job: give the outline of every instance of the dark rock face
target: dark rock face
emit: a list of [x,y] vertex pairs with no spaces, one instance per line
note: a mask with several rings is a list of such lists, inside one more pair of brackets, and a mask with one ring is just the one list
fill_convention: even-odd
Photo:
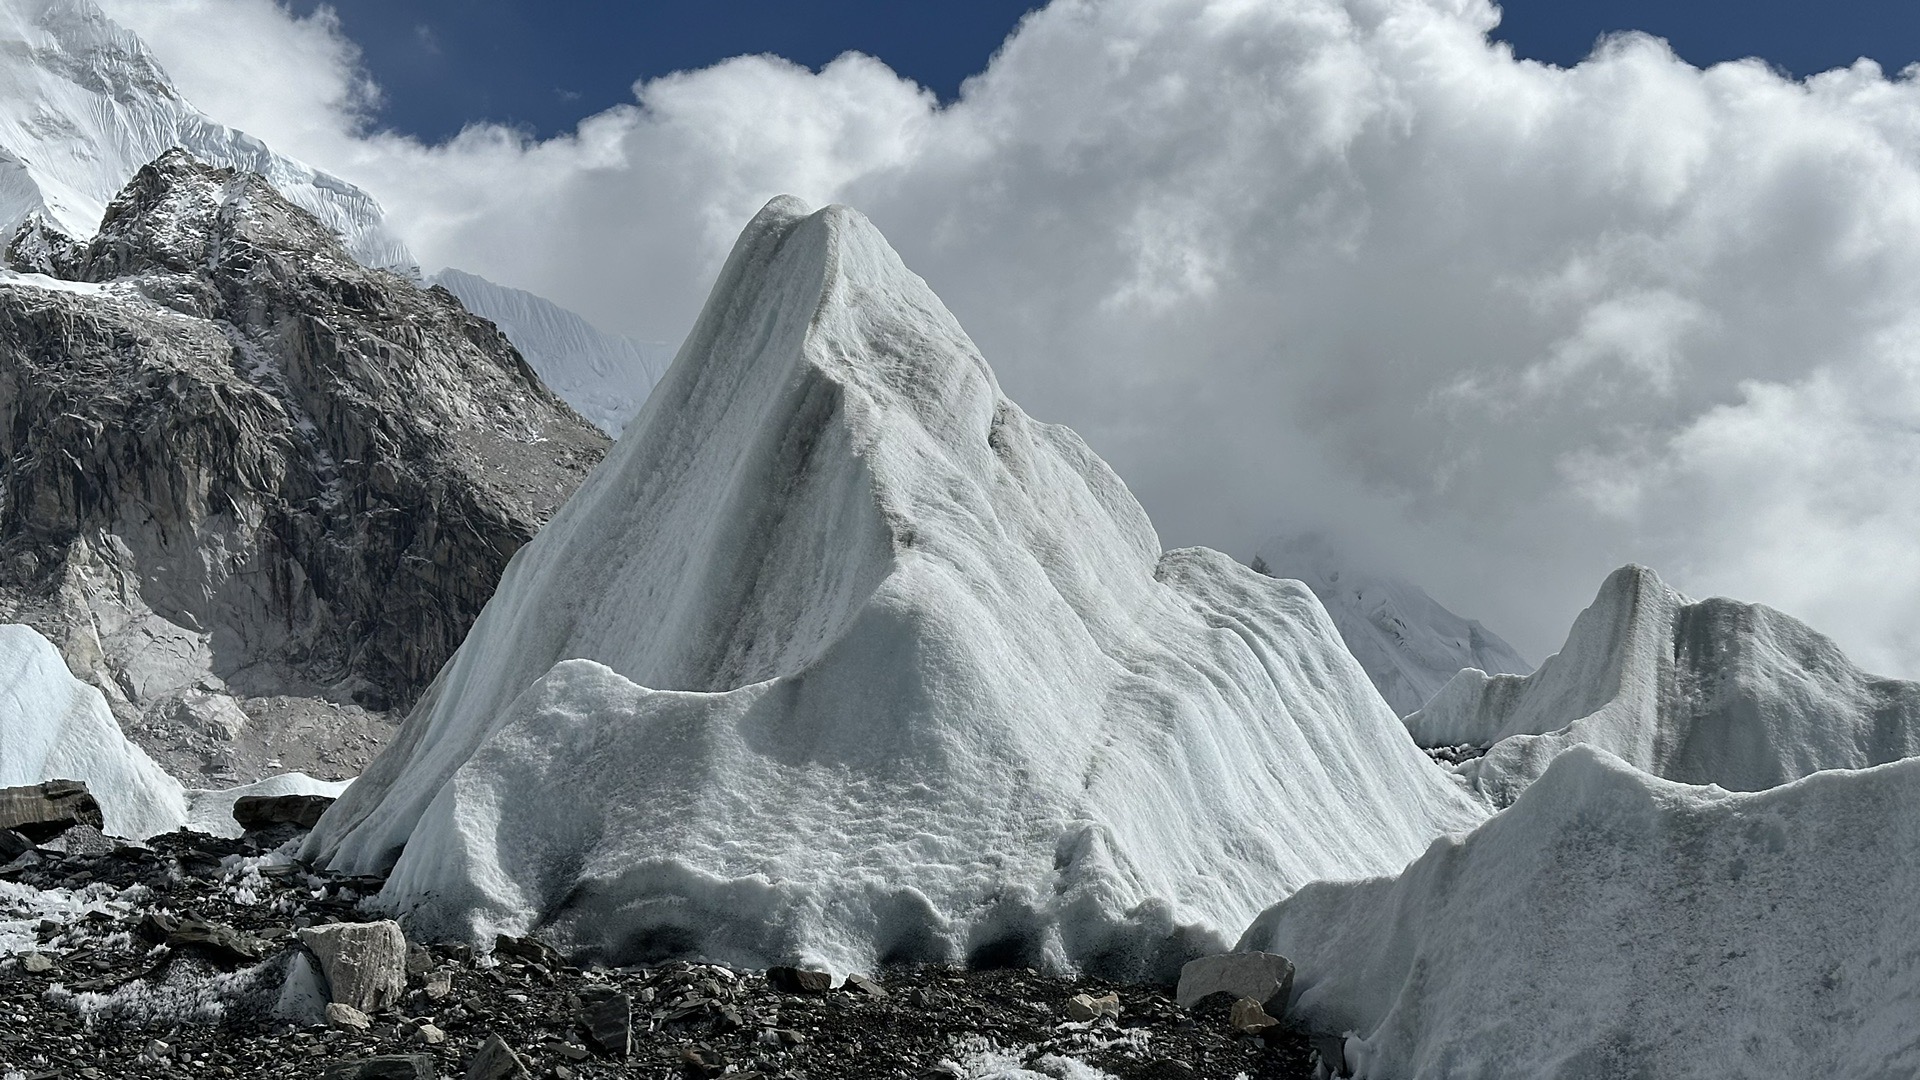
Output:
[[286,795],[282,796],[242,796],[235,801],[232,812],[237,823],[247,832],[259,831],[278,825],[289,825],[304,829],[311,829],[328,806],[335,801],[332,797],[312,795]]
[[[178,774],[242,779],[268,771],[267,760],[334,776],[357,770],[387,733],[379,714],[409,706],[459,644],[508,562],[604,454],[609,441],[545,389],[502,335],[447,294],[353,262],[329,231],[254,175],[208,167],[175,150],[143,169],[107,210],[99,235],[78,245],[30,220],[10,247],[37,269],[72,281],[0,277],[0,620],[29,622],[60,646],[74,672],[103,689],[128,731]],[[336,745],[341,760],[289,760],[297,744]]]
[[[71,780],[51,780],[38,784],[0,789],[0,829],[12,832],[32,841],[48,840],[77,825],[90,825],[98,829],[103,823],[102,810],[84,783]],[[12,844],[0,844],[0,848],[12,848]]]

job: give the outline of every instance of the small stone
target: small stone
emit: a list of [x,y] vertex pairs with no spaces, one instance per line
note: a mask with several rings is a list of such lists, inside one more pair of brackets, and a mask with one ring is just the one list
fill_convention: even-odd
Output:
[[586,1060],[591,1056],[591,1052],[585,1047],[579,1044],[563,1041],[554,1041],[547,1044],[547,1048],[552,1052],[569,1060],[577,1062]]
[[446,1039],[446,1034],[442,1029],[431,1023],[426,1023],[418,1026],[413,1034],[413,1039],[425,1045],[438,1045],[444,1043]]
[[856,973],[848,975],[845,985],[860,991],[873,1000],[883,1001],[888,999],[892,995],[886,989],[873,979],[865,975]]
[[789,1029],[776,1029],[776,1035],[780,1042],[789,1046],[803,1045],[807,1040],[805,1035],[797,1030]]
[[437,1001],[448,997],[452,990],[452,982],[451,975],[447,973],[438,973],[429,977],[426,981],[424,992],[429,999]]
[[320,1075],[320,1080],[436,1080],[437,1072],[433,1056],[420,1055],[385,1055],[361,1059],[352,1059],[335,1063],[327,1067]]
[[491,1034],[469,1060],[465,1074],[465,1080],[531,1080],[523,1061],[499,1035]]
[[369,1013],[381,1011],[397,1001],[405,991],[406,940],[397,923],[389,919],[370,923],[338,923],[300,930],[300,940],[318,957],[332,1000]]
[[1203,998],[1215,993],[1227,993],[1235,999],[1250,998],[1271,1015],[1284,1015],[1294,978],[1294,965],[1287,957],[1261,952],[1241,952],[1204,957],[1190,962],[1182,967],[1176,992],[1176,1001],[1181,1007],[1190,1009]]
[[370,1031],[371,1021],[366,1013],[350,1005],[337,1002],[330,1002],[325,1007],[325,1018],[330,1027],[348,1030],[363,1031]]
[[35,843],[15,830],[0,827],[0,864],[8,863],[22,855],[34,850]]
[[1264,1010],[1260,1002],[1250,998],[1241,998],[1234,1003],[1229,1014],[1229,1025],[1235,1030],[1243,1034],[1255,1036],[1262,1035],[1278,1025],[1278,1021]]
[[1094,1020],[1098,1015],[1093,1003],[1094,999],[1088,994],[1079,994],[1069,999],[1066,1006],[1066,1012],[1069,1020],[1077,1022],[1084,1022]]
[[573,1070],[563,1065],[555,1065],[552,1070],[552,1075],[555,1080],[573,1080],[576,1074]]
[[21,961],[22,970],[30,974],[41,974],[52,970],[55,966],[54,960],[47,955],[35,952],[27,954]]
[[825,993],[833,988],[833,976],[827,972],[787,966],[778,966],[767,969],[767,982],[775,989],[786,993],[803,994]]

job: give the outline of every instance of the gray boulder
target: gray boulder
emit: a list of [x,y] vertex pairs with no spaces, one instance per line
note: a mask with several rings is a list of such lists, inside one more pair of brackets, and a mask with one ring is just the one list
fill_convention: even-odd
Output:
[[1225,993],[1236,999],[1250,999],[1272,1016],[1283,1016],[1288,1003],[1294,977],[1294,965],[1286,956],[1263,952],[1236,952],[1200,958],[1185,964],[1181,970],[1176,992],[1176,1001],[1181,1007],[1190,1009],[1202,999],[1216,993]]
[[370,1014],[380,1012],[398,1001],[405,990],[407,943],[399,925],[390,919],[369,923],[339,923],[305,929],[299,935],[303,944],[314,953],[328,986],[330,1000]]
[[98,828],[105,824],[100,807],[83,781],[56,779],[41,783],[0,789],[0,829],[12,830],[35,842],[42,842],[58,836],[74,826],[83,824]]

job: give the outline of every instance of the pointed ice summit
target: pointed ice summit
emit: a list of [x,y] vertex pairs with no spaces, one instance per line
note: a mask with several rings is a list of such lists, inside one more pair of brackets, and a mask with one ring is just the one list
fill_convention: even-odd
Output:
[[1371,687],[1312,594],[1199,548],[1166,552],[1126,486],[1068,429],[1033,422],[1007,398],[957,322],[859,213],[776,198],[745,229],[677,360],[607,460],[509,567],[496,595],[396,739],[312,833],[304,854],[339,869],[393,871],[380,900],[424,933],[475,937],[537,928],[574,953],[617,962],[679,954],[752,966],[801,960],[845,971],[887,962],[963,960],[1164,975],[1195,949],[1220,946],[1261,907],[1312,879],[1386,874],[1485,813],[1425,758]]
[[1527,677],[1463,671],[1406,723],[1421,746],[1487,746],[1486,754],[1458,766],[1463,775],[1500,805],[1508,804],[1564,750],[1576,744],[1594,745],[1667,780],[1745,790],[1766,789],[1824,769],[1859,769],[1920,754],[1920,684],[1864,674],[1830,639],[1773,608],[1721,598],[1695,602],[1666,585],[1651,569],[1630,565],[1610,575],[1592,605],[1577,618],[1562,650]]

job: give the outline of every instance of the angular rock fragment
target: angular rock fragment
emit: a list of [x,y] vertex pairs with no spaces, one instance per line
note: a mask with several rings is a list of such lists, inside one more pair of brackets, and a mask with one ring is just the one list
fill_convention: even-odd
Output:
[[1262,1008],[1261,1003],[1250,998],[1243,997],[1234,1002],[1229,1014],[1229,1025],[1242,1034],[1257,1036],[1261,1035],[1277,1026],[1279,1022]]
[[320,1075],[320,1080],[436,1080],[437,1074],[433,1056],[423,1054],[411,1055],[386,1055],[338,1062],[327,1067]]
[[23,854],[33,850],[35,846],[34,842],[19,832],[12,829],[0,828],[0,863],[9,862]]
[[524,1063],[511,1047],[497,1034],[490,1034],[469,1060],[465,1073],[465,1080],[529,1080],[530,1075]]
[[1286,956],[1264,952],[1238,952],[1199,958],[1182,966],[1176,992],[1176,1001],[1181,1007],[1191,1009],[1203,998],[1216,993],[1226,993],[1237,999],[1250,998],[1271,1014],[1284,1016],[1294,977],[1294,965]]
[[335,800],[331,797],[318,795],[289,795],[267,796],[254,795],[241,797],[234,802],[232,813],[234,819],[245,830],[251,832],[283,824],[292,825],[302,829],[311,829],[322,814]]
[[884,1001],[890,998],[891,994],[878,982],[866,975],[856,973],[848,975],[844,986],[863,992],[867,997],[877,1001]]
[[1117,1020],[1120,1015],[1120,1003],[1117,994],[1109,993],[1099,997],[1086,994],[1079,994],[1069,999],[1066,1009],[1069,1019],[1076,1022],[1085,1022],[1104,1017]]
[[767,981],[774,988],[786,993],[803,994],[825,993],[833,988],[833,976],[827,972],[787,966],[778,966],[767,969]]
[[397,1001],[404,992],[407,943],[397,923],[388,919],[370,923],[340,923],[301,930],[300,939],[316,956],[327,981],[331,1000],[371,1013],[381,1011]]
[[588,1030],[588,1038],[604,1052],[613,1057],[625,1057],[634,1050],[634,999],[625,994],[608,994],[589,1001],[580,1010],[580,1025]]
[[44,842],[60,835],[73,826],[83,824],[99,828],[104,822],[100,807],[84,783],[76,780],[56,779],[40,783],[0,789],[0,829],[12,830],[36,842]]
[[371,1022],[367,1014],[352,1006],[330,1001],[325,1008],[325,1017],[329,1026],[348,1030],[366,1031],[370,1029]]

